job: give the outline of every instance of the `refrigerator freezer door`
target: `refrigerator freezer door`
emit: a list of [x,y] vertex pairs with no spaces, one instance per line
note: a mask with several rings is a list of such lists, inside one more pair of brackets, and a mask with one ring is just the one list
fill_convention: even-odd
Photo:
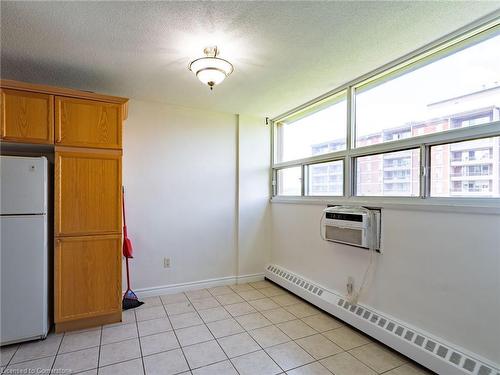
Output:
[[47,159],[44,157],[28,157],[0,156],[0,214],[5,215],[28,214],[39,214],[47,212]]
[[0,306],[0,331],[1,345],[36,338],[45,337],[49,329],[48,316],[48,281],[47,224],[47,215],[34,215],[24,216],[0,216],[1,237],[0,244],[1,283]]

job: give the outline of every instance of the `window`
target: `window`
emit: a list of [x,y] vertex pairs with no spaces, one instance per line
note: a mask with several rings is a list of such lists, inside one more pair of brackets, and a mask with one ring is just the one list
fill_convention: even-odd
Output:
[[273,195],[349,197],[351,202],[376,197],[415,199],[420,198],[500,198],[500,38],[500,19],[460,35],[453,40],[446,40],[370,76],[358,79],[336,89],[332,93],[273,120]]
[[300,196],[302,191],[301,174],[301,167],[292,167],[288,168],[277,170],[278,190],[278,195],[289,196]]
[[343,173],[344,175],[343,166],[343,160],[339,160],[325,163],[312,164],[308,166],[307,190],[306,194],[312,196],[343,196]]
[[[500,159],[499,155],[500,145],[500,137],[485,138],[436,146],[431,147],[431,196],[440,197],[500,197]],[[442,160],[435,157],[439,154],[443,155]],[[440,170],[440,175],[435,173]]]
[[284,162],[346,149],[346,119],[347,115],[346,108],[346,93],[344,91],[312,107],[301,113],[278,122],[276,127],[277,133],[278,144],[276,148],[276,159],[280,162]]
[[[419,176],[420,160],[419,149],[408,150],[389,153],[366,156],[356,158],[356,195],[361,196],[419,196]],[[366,165],[372,165],[373,168],[368,169]]]
[[379,85],[370,82],[355,88],[356,100],[356,145],[361,146],[407,138],[425,134],[429,134],[460,127],[475,126],[491,122],[494,115],[498,120],[498,108],[500,108],[500,88],[499,84],[500,74],[500,35],[487,40],[389,80],[385,77]]

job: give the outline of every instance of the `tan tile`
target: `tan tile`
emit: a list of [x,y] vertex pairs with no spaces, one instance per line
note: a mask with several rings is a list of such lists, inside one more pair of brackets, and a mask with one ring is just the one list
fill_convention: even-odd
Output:
[[182,347],[189,345],[195,344],[215,339],[207,327],[203,323],[203,325],[194,326],[180,329],[176,330],[175,332],[180,343]]
[[252,282],[249,283],[253,288],[258,289],[268,288],[269,287],[274,286],[274,284],[266,280],[260,280],[262,281]]
[[193,313],[189,313],[171,316],[170,319],[172,325],[174,329],[178,329],[187,327],[197,325],[203,324],[202,320],[196,312],[191,312]]
[[166,316],[166,313],[163,307],[164,306],[153,306],[155,307],[151,307],[142,309],[136,311],[136,315],[137,321],[140,321],[152,319],[161,318]]
[[229,336],[218,339],[218,341],[225,353],[230,358],[256,351],[260,349],[259,345],[255,342],[249,334],[245,332],[238,334]]
[[207,323],[226,319],[231,318],[231,315],[222,307],[221,306],[217,307],[208,309],[200,310],[199,313],[200,316],[205,323]]
[[293,341],[277,345],[266,349],[266,351],[271,358],[285,371],[297,367],[313,362],[314,358],[312,357],[298,345]]
[[177,374],[183,371],[189,370],[188,365],[182,352],[179,348],[171,351],[164,352],[143,358],[145,370],[148,375],[170,375]]
[[187,302],[188,300],[185,294],[183,293],[176,293],[174,294],[168,294],[160,296],[161,299],[164,304],[175,303],[183,302]]
[[129,324],[125,324],[117,326],[103,328],[102,335],[102,344],[107,344],[133,338],[138,337],[138,335],[136,323],[131,323]]
[[429,375],[434,374],[431,372],[421,367],[419,367],[413,364],[408,363],[402,366],[396,368],[385,373],[384,375]]
[[169,316],[181,314],[190,312],[194,312],[195,310],[191,302],[187,301],[182,302],[172,303],[167,303],[165,306],[166,311]]
[[164,332],[152,335],[141,337],[140,342],[141,347],[142,351],[142,355],[145,356],[162,352],[177,348],[180,346],[175,335],[171,330],[170,332]]
[[209,288],[208,291],[214,296],[218,296],[226,294],[234,293],[232,289],[227,286],[217,286],[219,287]]
[[[51,356],[47,357],[14,364],[11,363],[6,369],[5,374],[37,374],[37,370],[39,374],[48,374],[51,368],[55,357]],[[60,367],[54,367],[54,369],[58,369]],[[97,361],[95,365],[97,367]]]
[[132,339],[130,340],[122,341],[115,343],[104,345],[100,347],[100,357],[99,362],[100,366],[104,366],[141,357],[140,347],[138,339]]
[[153,296],[155,297],[151,297],[141,298],[140,300],[145,303],[139,307],[142,308],[140,309],[156,306],[161,306],[162,304],[162,302],[159,296]]
[[376,373],[371,369],[355,358],[347,352],[344,352],[327,358],[320,361],[320,363],[336,375],[376,375]]
[[226,305],[244,302],[243,298],[242,298],[236,293],[232,292],[229,294],[227,294],[216,296],[216,298],[222,305]]
[[298,318],[302,318],[321,313],[319,312],[321,311],[317,309],[311,305],[307,303],[299,303],[288,306],[286,306],[285,309],[293,314]]
[[280,307],[281,308],[270,310],[262,311],[262,314],[268,319],[275,324],[293,320],[296,320],[296,317],[292,314],[284,309]]
[[277,324],[276,326],[280,329],[287,335],[294,340],[297,339],[318,333],[312,328],[300,320],[296,320]]
[[264,311],[279,308],[280,306],[278,305],[273,301],[269,298],[262,298],[257,300],[249,301],[249,302],[256,310],[260,311]]
[[73,373],[79,372],[96,368],[98,363],[99,349],[98,347],[93,347],[95,348],[86,349],[69,353],[61,354],[57,356],[54,365],[53,369],[71,369]]
[[208,298],[212,296],[206,289],[200,289],[198,290],[193,290],[185,292],[186,296],[192,301],[198,299]]
[[6,366],[10,361],[19,347],[19,345],[18,344],[14,344],[12,345],[11,345],[0,347],[0,366]]
[[268,326],[273,324],[260,313],[256,312],[258,313],[253,313],[235,317],[235,318],[238,322],[245,330],[249,330],[263,327]]
[[209,297],[209,298],[198,299],[193,301],[193,306],[198,310],[200,310],[212,308],[220,306],[219,302],[213,297]]
[[[119,363],[99,368],[99,375],[140,375],[144,374],[142,359],[135,359],[128,361]],[[82,375],[81,373],[77,375]]]
[[344,326],[339,328],[328,331],[323,333],[326,337],[345,350],[349,350],[356,347],[372,342],[368,337],[362,334],[347,326]]
[[239,333],[245,331],[238,323],[238,322],[231,318],[229,319],[218,321],[207,323],[207,325],[210,330],[215,337],[218,338]]
[[49,334],[45,340],[40,340],[22,344],[12,358],[11,363],[17,363],[39,358],[50,356],[55,356],[59,348],[63,335],[61,334]]
[[259,299],[265,298],[265,295],[256,290],[248,290],[250,291],[246,291],[238,292],[238,293],[243,299],[247,301],[251,301]]
[[264,348],[283,343],[290,341],[290,338],[286,335],[279,329],[275,326],[268,326],[249,331],[248,333]]
[[309,336],[295,341],[299,345],[317,360],[339,353],[344,350],[338,346],[328,339],[320,334],[316,334],[318,335]]
[[241,284],[231,285],[230,287],[233,291],[238,293],[246,291],[250,291],[255,290],[251,285],[247,283],[245,283]]
[[192,375],[238,375],[234,367],[231,362],[227,360],[210,365],[199,368],[192,371]]
[[287,370],[287,375],[331,375],[333,374],[322,365],[318,362],[313,362],[313,363],[288,371]]
[[65,335],[62,341],[61,345],[59,349],[59,353],[64,353],[98,346],[100,345],[101,337],[101,330],[96,330],[90,331],[69,335]]
[[155,319],[144,321],[138,322],[137,324],[140,336],[145,336],[162,332],[171,331],[172,327],[168,318],[163,318]]
[[308,325],[320,332],[323,332],[341,327],[345,324],[327,314],[323,313],[303,318],[301,319]]
[[267,287],[259,290],[261,293],[268,297],[273,297],[281,295],[288,294],[288,293],[286,290],[279,287],[273,286],[269,287]]
[[270,357],[263,351],[262,350],[255,352],[251,353],[234,358],[231,360],[240,375],[273,375],[281,373],[282,371]]
[[283,294],[285,295],[280,295],[273,297],[271,297],[272,300],[278,304],[283,307],[288,306],[289,306],[303,301],[299,298],[291,294]]
[[194,369],[214,363],[227,359],[227,357],[222,350],[217,342],[215,340],[188,346],[183,348],[184,353],[191,369]]
[[406,361],[402,356],[387,348],[379,344],[371,343],[351,350],[350,349],[349,353],[373,369],[378,372],[385,372],[399,366],[403,365]]
[[258,312],[247,302],[242,302],[240,303],[226,305],[225,308],[232,316],[237,316]]

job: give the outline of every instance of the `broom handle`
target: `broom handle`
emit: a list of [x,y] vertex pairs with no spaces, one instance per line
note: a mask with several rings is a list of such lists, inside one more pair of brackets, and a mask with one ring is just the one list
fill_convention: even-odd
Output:
[[130,258],[126,257],[126,265],[127,281],[127,290],[131,290],[130,285],[129,267],[129,259]]
[[126,227],[126,223],[125,210],[125,201],[124,203],[125,197],[125,193],[124,186],[122,186],[122,205],[123,219],[123,223],[124,227]]

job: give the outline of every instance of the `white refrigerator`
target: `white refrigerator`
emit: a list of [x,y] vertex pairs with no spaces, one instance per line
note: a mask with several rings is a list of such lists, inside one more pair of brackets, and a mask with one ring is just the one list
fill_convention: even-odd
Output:
[[46,338],[49,328],[48,299],[48,242],[47,199],[48,163],[45,157],[0,156],[0,212],[1,216],[0,227],[1,236],[0,245],[1,264],[0,325],[0,345],[42,338]]

